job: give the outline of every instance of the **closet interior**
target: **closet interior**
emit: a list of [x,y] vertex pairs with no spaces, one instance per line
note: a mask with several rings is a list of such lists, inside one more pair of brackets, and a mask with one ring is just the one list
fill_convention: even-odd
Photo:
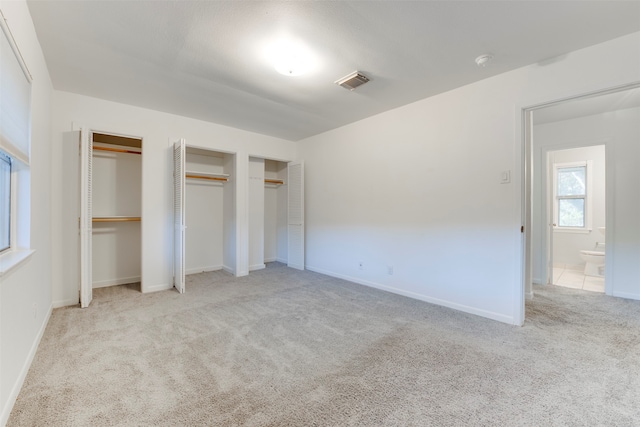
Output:
[[288,163],[284,162],[254,157],[249,157],[249,271],[265,268],[266,263],[276,261],[287,263],[288,257],[287,224],[287,208],[288,204],[287,183],[287,167]]
[[185,146],[185,180],[184,197],[185,242],[184,273],[190,274],[223,269],[235,275],[236,268],[235,239],[235,203],[234,181],[235,155],[198,148]]
[[90,202],[92,206],[91,256],[92,282],[93,288],[135,283],[139,284],[141,277],[141,250],[142,160],[142,139],[95,133],[91,133],[92,154]]

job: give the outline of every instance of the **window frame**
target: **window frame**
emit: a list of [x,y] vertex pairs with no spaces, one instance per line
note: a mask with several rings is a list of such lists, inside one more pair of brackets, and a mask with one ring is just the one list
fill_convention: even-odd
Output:
[[[15,181],[13,173],[13,165],[14,161],[10,155],[0,149],[0,161],[6,161],[9,166],[9,198],[8,196],[9,204],[9,210],[8,225],[0,224],[0,226],[8,228],[8,246],[4,248],[0,247],[0,255],[6,253],[15,247],[15,236],[14,221],[13,219],[15,215],[15,192],[16,190],[14,184]],[[0,199],[0,203],[4,202]]]
[[[588,233],[592,231],[592,160],[583,160],[585,161],[553,163],[553,229],[558,232],[575,233]],[[585,167],[585,192],[584,196],[558,196],[558,174],[561,169],[575,168],[578,167]],[[563,200],[580,199],[584,199],[584,224],[582,227],[568,226],[559,226],[559,202],[562,198]]]

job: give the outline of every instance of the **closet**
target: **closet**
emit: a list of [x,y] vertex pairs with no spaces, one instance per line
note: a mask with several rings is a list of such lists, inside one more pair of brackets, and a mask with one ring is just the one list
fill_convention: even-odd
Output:
[[185,275],[223,269],[235,275],[236,268],[235,253],[235,183],[233,179],[235,164],[235,155],[211,150],[187,146],[182,139],[174,145],[175,203],[176,232],[175,237],[175,248],[174,285],[179,292],[185,292]]
[[249,271],[265,268],[266,263],[276,261],[287,263],[290,267],[304,269],[304,227],[303,172],[302,163],[284,162],[254,157],[249,157]]
[[141,215],[142,193],[141,177],[142,157],[142,139],[88,131],[81,132],[80,203],[80,235],[81,307],[87,307],[91,301],[93,288],[135,283],[139,283],[141,279]]

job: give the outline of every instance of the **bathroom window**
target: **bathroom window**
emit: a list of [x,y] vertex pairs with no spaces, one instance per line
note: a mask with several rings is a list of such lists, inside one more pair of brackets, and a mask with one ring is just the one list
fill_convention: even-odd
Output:
[[580,231],[588,231],[590,228],[590,203],[589,193],[590,189],[589,178],[589,161],[583,162],[554,164],[554,225],[556,229],[560,229]]

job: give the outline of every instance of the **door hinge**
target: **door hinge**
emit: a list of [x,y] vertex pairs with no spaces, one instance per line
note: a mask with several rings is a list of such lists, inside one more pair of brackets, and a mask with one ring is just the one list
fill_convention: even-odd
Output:
[[524,226],[521,226],[520,232],[523,233],[524,233]]

